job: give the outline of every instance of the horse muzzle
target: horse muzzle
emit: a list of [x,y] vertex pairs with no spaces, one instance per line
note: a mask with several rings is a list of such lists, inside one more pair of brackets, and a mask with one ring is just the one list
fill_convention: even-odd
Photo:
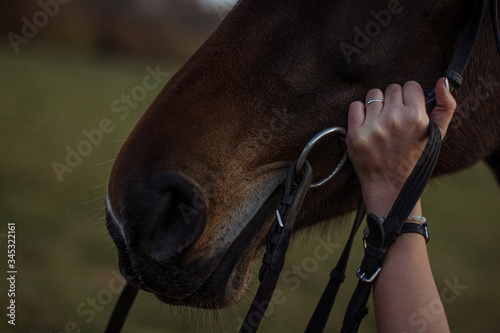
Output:
[[118,215],[112,206],[109,194],[106,200],[107,210],[107,227],[118,249],[120,269],[127,280],[142,289],[173,299],[181,299],[189,296],[202,284],[205,278],[200,272],[206,272],[210,275],[210,262],[194,258],[189,252],[192,247],[203,233],[207,225],[206,208],[205,200],[197,185],[186,177],[179,174],[169,173],[163,173],[152,176],[148,180],[136,182],[123,200]]

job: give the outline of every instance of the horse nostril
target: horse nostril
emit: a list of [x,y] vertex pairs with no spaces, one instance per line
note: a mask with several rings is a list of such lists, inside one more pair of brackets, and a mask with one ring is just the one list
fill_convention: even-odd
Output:
[[181,254],[194,244],[201,235],[205,227],[206,222],[204,205],[196,205],[194,199],[187,196],[181,191],[177,189],[169,189],[163,191],[164,199],[164,205],[163,210],[155,221],[151,221],[151,226],[148,233],[142,240],[143,246],[153,260],[162,262],[166,261],[175,256]]
[[128,198],[125,213],[129,220],[135,222],[129,224],[128,230],[130,234],[131,242],[130,247],[133,252],[137,244],[145,256],[153,261],[165,263],[171,261],[177,256],[187,251],[201,236],[206,226],[206,208],[205,201],[198,187],[184,176],[169,173],[154,176],[150,181],[138,183],[133,195]]

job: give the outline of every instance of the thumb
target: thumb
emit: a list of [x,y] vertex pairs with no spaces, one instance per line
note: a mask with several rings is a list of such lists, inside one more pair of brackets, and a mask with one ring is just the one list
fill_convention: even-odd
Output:
[[457,105],[455,99],[449,91],[449,83],[447,78],[440,78],[436,84],[435,91],[436,105],[430,115],[430,119],[436,123],[441,131],[442,139],[445,135]]

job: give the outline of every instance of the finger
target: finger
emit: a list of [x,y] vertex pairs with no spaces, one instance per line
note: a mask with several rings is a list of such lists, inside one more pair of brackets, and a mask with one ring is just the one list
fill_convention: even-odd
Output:
[[[403,98],[405,117],[413,122],[418,121],[428,129],[429,118],[426,112],[425,96],[421,86],[415,81],[409,81],[404,84],[403,88]],[[418,125],[415,122],[414,125]]]
[[435,90],[436,102],[436,106],[431,113],[429,117],[433,121],[437,124],[441,131],[442,139],[445,135],[457,105],[454,98],[447,88],[447,78],[440,78],[436,84]]
[[359,101],[358,101],[351,103],[348,112],[348,133],[353,133],[362,126],[365,120],[365,108],[363,103]]
[[365,102],[366,117],[369,122],[372,118],[377,116],[382,111],[384,104],[384,96],[383,92],[379,89],[372,89],[366,93]]
[[425,98],[424,93],[419,83],[415,81],[409,81],[404,84],[403,89],[403,101],[404,105],[414,106],[420,109],[423,107],[423,111],[425,112]]
[[402,87],[398,84],[391,84],[386,87],[384,97],[385,95],[384,110],[385,110],[389,112],[395,110],[400,110],[403,106],[403,98]]

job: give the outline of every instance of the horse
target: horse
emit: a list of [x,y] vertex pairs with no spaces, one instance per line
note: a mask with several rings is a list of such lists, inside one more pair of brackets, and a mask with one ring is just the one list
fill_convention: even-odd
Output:
[[[462,0],[403,2],[396,0],[376,0],[362,6],[357,2],[342,0],[278,0],[272,1],[240,0],[212,35],[169,81],[140,119],[124,143],[114,163],[109,180],[106,199],[108,229],[117,247],[121,272],[130,283],[154,294],[164,303],[210,309],[227,307],[241,299],[251,280],[252,264],[264,244],[283,191],[282,185],[289,167],[312,137],[323,129],[333,126],[347,127],[347,108],[352,101],[362,100],[369,89],[414,80],[420,83],[424,90],[431,88],[447,66],[460,38],[474,2]],[[458,106],[432,177],[458,172],[484,159],[500,181],[500,101],[493,96],[499,92],[500,66],[497,57],[491,23],[485,19],[476,46],[472,54],[462,86],[455,94]],[[360,196],[360,186],[351,164],[347,163],[332,181],[308,193],[295,225],[294,232],[353,212]],[[319,143],[308,158],[317,181],[327,176],[344,154],[341,140],[334,137]]]

